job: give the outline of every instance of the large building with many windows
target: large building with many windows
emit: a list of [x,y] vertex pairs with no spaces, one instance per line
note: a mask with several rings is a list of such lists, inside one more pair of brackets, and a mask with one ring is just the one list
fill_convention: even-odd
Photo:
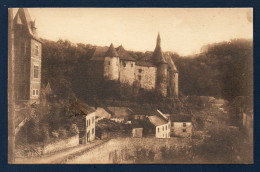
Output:
[[131,86],[136,85],[142,89],[149,90],[156,90],[164,96],[173,97],[178,97],[178,71],[171,57],[162,52],[161,45],[161,41],[160,34],[158,34],[156,46],[154,51],[151,56],[146,56],[141,59],[135,59],[124,49],[122,45],[116,48],[111,43],[110,47],[96,47],[93,54],[92,58],[90,59],[92,63],[89,67],[89,70],[92,77],[91,81],[94,82],[100,78],[101,79],[118,81],[121,83],[127,84]]
[[30,104],[35,103],[39,103],[39,99],[41,84],[41,64],[42,44],[40,40],[37,35],[35,21],[32,20],[29,13],[27,9],[23,8],[19,8],[12,22],[13,26],[13,31],[12,29],[13,37],[13,45],[14,67],[14,96],[16,102],[30,102]]

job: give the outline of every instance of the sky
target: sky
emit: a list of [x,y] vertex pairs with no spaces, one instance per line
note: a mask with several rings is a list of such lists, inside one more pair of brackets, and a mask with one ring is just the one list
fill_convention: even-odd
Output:
[[[202,46],[207,44],[231,40],[229,39],[240,38],[253,39],[253,8],[29,8],[29,12],[33,20],[35,19],[39,37],[51,40],[66,39],[74,43],[80,43],[104,46],[109,46],[112,42],[115,47],[122,44],[127,50],[140,51],[153,51],[155,47],[158,32],[160,32],[162,50],[176,52],[181,55],[189,55],[195,53],[199,53]],[[18,10],[14,8],[14,13]]]

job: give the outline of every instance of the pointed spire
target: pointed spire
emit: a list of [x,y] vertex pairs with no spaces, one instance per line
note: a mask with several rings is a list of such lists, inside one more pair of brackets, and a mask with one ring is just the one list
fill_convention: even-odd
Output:
[[157,42],[157,46],[161,46],[161,42],[160,33],[158,31]]
[[164,60],[163,54],[161,48],[161,40],[159,32],[158,31],[157,41],[155,49],[153,53],[152,60],[154,63],[166,63],[165,58]]
[[105,55],[105,57],[118,57],[118,54],[115,49],[112,43],[111,44]]

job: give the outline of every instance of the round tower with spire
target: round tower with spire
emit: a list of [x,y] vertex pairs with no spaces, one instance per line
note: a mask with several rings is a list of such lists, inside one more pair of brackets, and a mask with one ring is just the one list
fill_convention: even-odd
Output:
[[108,80],[118,80],[119,78],[119,56],[112,43],[111,44],[107,51],[105,55],[104,62],[104,78]]
[[154,52],[153,51],[152,61],[157,67],[157,75],[156,86],[156,90],[164,96],[167,96],[167,80],[168,80],[167,76],[168,70],[167,72],[168,65],[163,55],[161,48],[161,41],[160,34],[158,33],[156,46]]

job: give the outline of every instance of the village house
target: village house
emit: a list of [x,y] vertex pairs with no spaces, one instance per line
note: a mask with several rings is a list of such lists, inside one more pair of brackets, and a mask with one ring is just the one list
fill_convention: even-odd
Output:
[[157,109],[133,109],[135,110],[130,109],[130,110],[132,113],[132,122],[133,128],[143,128],[143,135],[146,136],[153,136],[157,138],[170,138],[170,129],[171,124],[169,118],[168,118],[161,112]]
[[79,143],[81,144],[85,144],[89,142],[94,140],[95,138],[95,109],[94,109],[88,105],[80,102],[79,105],[79,109],[81,113],[80,115],[76,116],[77,125],[79,130]]
[[166,115],[170,117],[171,125],[171,134],[172,136],[183,137],[190,137],[192,133],[192,119],[190,115],[173,114],[169,115]]
[[112,115],[110,119],[116,122],[121,123],[127,122],[130,119],[131,113],[128,108],[129,107],[121,107],[111,106],[106,108],[110,109],[108,110],[111,111]]
[[[99,82],[104,79],[105,80],[119,81],[121,83],[127,84],[131,86],[135,85],[140,87],[140,89],[151,90],[155,89],[164,96],[174,97],[178,97],[178,71],[171,57],[171,56],[164,54],[161,49],[161,39],[159,34],[158,34],[156,46],[154,51],[151,56],[147,56],[143,58],[138,60],[134,58],[126,51],[122,45],[116,48],[111,43],[110,47],[96,47],[93,54],[88,67],[89,71],[89,77],[93,84]],[[94,86],[97,87],[98,85]]]

